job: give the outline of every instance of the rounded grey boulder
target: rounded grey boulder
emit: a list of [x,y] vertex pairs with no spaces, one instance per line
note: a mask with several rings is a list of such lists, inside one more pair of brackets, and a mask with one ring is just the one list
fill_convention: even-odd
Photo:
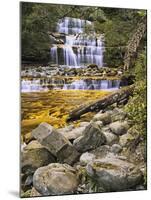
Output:
[[129,127],[128,123],[127,122],[127,121],[122,122],[118,121],[114,122],[109,125],[109,127],[113,133],[119,136],[122,135],[126,134]]
[[33,177],[33,185],[34,187],[40,194],[45,195],[55,195],[66,194],[70,194],[75,192],[78,186],[78,180],[76,175],[76,171],[70,166],[66,164],[52,163],[54,164],[47,165],[49,166],[42,167],[36,170]]
[[136,186],[141,183],[142,179],[142,174],[140,170],[131,163],[121,160],[116,157],[112,155],[101,159],[97,159],[88,164],[86,168],[88,175],[95,179],[101,187],[105,189],[105,191],[111,192],[112,191],[122,191],[130,188]]

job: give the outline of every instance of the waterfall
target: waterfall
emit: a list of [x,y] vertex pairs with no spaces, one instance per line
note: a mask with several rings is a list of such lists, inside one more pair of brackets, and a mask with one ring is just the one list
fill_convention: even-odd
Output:
[[58,63],[58,57],[57,46],[55,46],[51,48],[51,53],[52,57],[57,65]]
[[49,88],[46,87],[46,82],[43,82],[39,79],[35,79],[37,80],[22,80],[21,83],[21,92],[32,92],[45,91]]
[[94,80],[90,79],[80,80],[76,80],[72,82],[68,83],[67,81],[63,79],[47,78],[41,79],[36,78],[31,80],[23,79],[21,82],[21,92],[32,92],[47,91],[50,89],[54,89],[73,90],[115,90],[119,88],[120,86],[120,80]]
[[[63,65],[65,65],[75,67],[85,66],[91,64],[95,64],[99,66],[97,67],[102,67],[103,65],[103,50],[104,52],[103,43],[103,36],[95,33],[94,30],[93,23],[87,20],[66,17],[58,21],[57,31],[61,34],[65,34],[65,38],[64,45],[58,46],[60,45],[55,44],[53,45],[56,45],[51,48],[51,60],[56,64],[60,64],[61,62],[61,57],[58,57],[58,48],[60,48],[63,53],[62,52],[63,58]],[[89,34],[85,33],[85,29],[88,25],[93,30],[89,31]]]
[[74,53],[72,48],[70,47],[72,46],[66,45],[63,47],[65,61],[65,65],[70,66],[77,66],[77,62],[76,55]]
[[114,90],[119,89],[120,85],[120,80],[77,80],[69,84],[64,84],[63,89],[66,90],[71,90],[69,89],[74,90],[72,89],[79,90]]

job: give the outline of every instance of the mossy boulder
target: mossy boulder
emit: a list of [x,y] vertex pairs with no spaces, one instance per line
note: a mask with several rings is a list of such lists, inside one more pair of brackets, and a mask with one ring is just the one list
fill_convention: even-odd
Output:
[[121,191],[129,189],[135,186],[140,184],[142,180],[142,174],[140,170],[133,164],[126,161],[121,160],[113,156],[109,156],[111,157],[106,157],[101,159],[97,159],[88,164],[86,168],[88,175],[98,182],[97,183],[105,189],[105,191],[111,192],[116,191]]

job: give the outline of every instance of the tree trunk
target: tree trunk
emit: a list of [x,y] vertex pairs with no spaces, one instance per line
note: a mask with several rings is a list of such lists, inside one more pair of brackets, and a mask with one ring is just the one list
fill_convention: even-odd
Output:
[[97,109],[104,109],[109,106],[115,103],[118,103],[129,98],[129,96],[133,94],[134,85],[132,85],[125,88],[123,88],[109,95],[94,102],[87,105],[81,106],[74,110],[70,113],[69,114],[67,121],[75,120],[80,118],[80,116],[88,112],[91,112],[96,110]]
[[125,71],[128,70],[131,62],[131,60],[136,52],[137,52],[137,50],[139,46],[140,42],[144,35],[146,31],[146,16],[144,16],[140,22],[137,26],[137,27],[134,33],[128,42],[127,49],[125,53],[124,60],[124,69]]

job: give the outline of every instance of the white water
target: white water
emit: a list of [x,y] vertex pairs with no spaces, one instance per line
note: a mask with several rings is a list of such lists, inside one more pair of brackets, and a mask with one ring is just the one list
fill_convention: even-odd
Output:
[[62,79],[63,80],[48,79],[48,78],[46,79],[39,79],[27,80],[25,79],[21,81],[21,92],[35,92],[44,91],[48,91],[49,89],[49,86],[51,86],[50,88],[53,89],[73,90],[115,90],[119,88],[120,84],[120,80],[78,80],[74,81],[71,83],[66,83],[66,81]]
[[120,85],[120,80],[77,80],[75,81],[70,84],[64,84],[63,89],[65,90],[69,89],[82,90],[114,90],[119,89]]
[[[92,29],[94,25],[90,21],[73,18],[65,17],[65,18],[59,21],[58,23],[57,32],[66,34],[65,39],[65,45],[63,45],[62,49],[63,53],[64,65],[75,67],[84,66],[90,64],[95,64],[102,68],[103,64],[103,39],[102,35],[97,35],[94,31],[90,31],[89,35],[85,33],[85,26],[91,26]],[[56,60],[54,64],[59,64],[58,51],[57,45],[53,44],[55,45],[51,48],[51,56],[53,61]]]
[[51,48],[51,53],[52,57],[57,65],[58,65],[58,59],[57,46],[55,46]]
[[41,84],[40,79],[35,79],[37,80],[22,80],[21,83],[21,92],[35,92],[42,91],[46,91],[49,89],[43,84]]

